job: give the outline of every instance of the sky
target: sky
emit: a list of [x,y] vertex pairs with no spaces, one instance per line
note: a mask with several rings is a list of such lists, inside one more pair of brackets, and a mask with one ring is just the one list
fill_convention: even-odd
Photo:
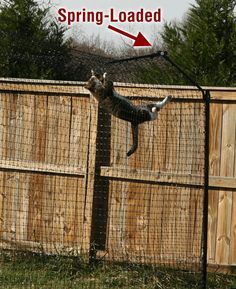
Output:
[[[67,33],[71,34],[75,37],[79,37],[82,31],[84,36],[88,37],[92,36],[100,35],[101,39],[113,42],[115,45],[123,42],[121,41],[133,41],[107,28],[109,24],[125,31],[133,35],[137,35],[140,31],[151,44],[158,35],[159,35],[165,21],[180,21],[190,6],[196,2],[193,0],[181,0],[177,1],[171,0],[147,0],[143,1],[135,0],[122,0],[118,1],[112,0],[95,0],[91,1],[85,0],[51,0],[51,4],[53,4],[53,8],[54,14],[59,22],[69,28]],[[129,23],[128,21],[120,22],[121,21],[111,23],[111,18],[105,18],[100,25],[93,23],[81,18],[82,13],[81,14],[78,22],[76,21],[70,25],[68,25],[68,12],[83,12],[86,19],[88,12],[102,12],[110,15],[112,8],[113,10],[113,19],[118,20],[120,12],[125,11],[124,17],[127,17],[127,12],[131,11],[135,13],[143,9],[144,12],[152,12],[152,19],[149,18],[148,21],[137,23],[137,21]],[[156,22],[154,19],[154,12],[158,12],[157,11],[161,12],[156,15]],[[57,12],[60,8],[64,8],[61,13]]]

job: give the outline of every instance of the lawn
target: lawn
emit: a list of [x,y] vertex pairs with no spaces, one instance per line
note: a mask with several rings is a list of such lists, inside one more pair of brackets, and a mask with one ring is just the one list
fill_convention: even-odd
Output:
[[[200,275],[186,272],[149,267],[127,264],[115,264],[100,262],[91,265],[78,258],[55,256],[49,256],[38,254],[1,252],[0,259],[0,288],[21,289],[31,288],[44,289],[50,288],[59,289],[128,289],[194,289],[200,288]],[[236,288],[236,277],[232,277],[218,274],[209,274],[208,279],[208,289],[227,289]]]

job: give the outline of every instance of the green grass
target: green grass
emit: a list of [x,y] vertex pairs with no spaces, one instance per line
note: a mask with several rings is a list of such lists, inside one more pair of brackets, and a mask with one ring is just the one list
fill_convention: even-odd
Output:
[[[0,256],[0,288],[23,289],[29,288],[40,289],[54,288],[55,289],[135,289],[195,289],[199,288],[200,276],[199,274],[188,273],[180,271],[170,270],[166,270],[155,268],[128,264],[124,265],[101,263],[90,265],[77,258],[73,258],[57,256],[49,256],[37,254],[11,253],[3,252]],[[236,288],[236,277],[232,277],[214,274],[209,274],[208,289],[227,289]]]

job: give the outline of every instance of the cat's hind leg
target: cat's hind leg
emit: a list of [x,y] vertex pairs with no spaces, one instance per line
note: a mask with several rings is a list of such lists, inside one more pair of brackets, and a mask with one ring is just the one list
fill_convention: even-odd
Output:
[[136,150],[138,147],[138,125],[134,124],[131,123],[132,134],[133,138],[133,144],[129,151],[127,152],[127,156],[131,156]]

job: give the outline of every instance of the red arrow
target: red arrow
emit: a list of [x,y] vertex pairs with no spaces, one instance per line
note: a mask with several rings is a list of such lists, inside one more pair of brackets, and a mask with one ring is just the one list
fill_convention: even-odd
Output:
[[134,40],[136,41],[134,42],[133,46],[152,46],[148,41],[143,35],[140,31],[137,36],[135,36],[124,31],[117,28],[113,26],[109,25],[108,28],[125,36]]

